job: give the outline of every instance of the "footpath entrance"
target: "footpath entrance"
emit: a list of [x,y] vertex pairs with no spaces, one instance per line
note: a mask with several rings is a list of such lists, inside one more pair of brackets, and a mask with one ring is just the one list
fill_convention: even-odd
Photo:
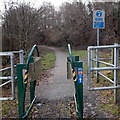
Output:
[[[65,78],[61,78],[64,73],[63,74],[59,71],[56,77],[55,76],[55,80],[58,75],[59,79],[55,82],[60,84],[56,85],[54,81],[50,79],[49,83],[52,85],[46,85],[48,86],[43,90],[39,88],[36,93],[37,93],[35,97],[35,92],[36,82],[39,77],[40,77],[41,65],[41,60],[38,49],[36,45],[34,45],[30,52],[26,63],[24,63],[23,51],[18,52],[20,55],[20,61],[15,67],[13,63],[14,60],[13,53],[9,55],[11,55],[11,67],[8,68],[12,71],[15,70],[12,68],[16,67],[17,71],[17,72],[16,76],[12,76],[17,79],[18,95],[18,100],[19,118],[23,120],[27,119],[34,103],[36,98],[36,96],[40,98],[42,97],[52,99],[54,98],[57,92],[57,96],[56,99],[59,99],[63,93],[59,92],[61,91],[59,90],[64,88],[64,96],[66,94],[71,96],[72,91],[74,93],[74,97],[76,108],[76,112],[80,120],[84,119],[83,118],[83,109],[84,111],[83,105],[84,101],[83,96],[84,92],[83,91],[84,80],[83,73],[83,62],[81,61],[80,60],[79,56],[73,56],[70,45],[69,43],[68,46],[69,57],[67,57],[67,67],[64,65],[67,69],[67,74],[66,78],[71,79],[69,78],[73,78],[74,88],[76,89],[71,88],[71,84],[66,83],[68,82],[61,83],[63,82],[62,80],[66,81]],[[115,95],[118,93],[119,84],[118,77],[119,76],[118,72],[120,68],[119,65],[119,51],[120,45],[114,44],[116,45],[106,46],[99,46],[89,47],[88,50],[88,81],[87,86],[88,84],[88,90],[97,90],[114,89],[114,91]],[[102,80],[100,77],[100,75],[105,78],[112,83],[113,83],[113,86],[104,86],[99,88],[94,86],[93,85],[92,79],[93,77],[97,77],[96,82],[97,83]],[[104,71],[105,70],[111,70],[111,75],[115,75],[110,78],[109,78],[104,75],[102,71]],[[26,97],[30,97],[30,101],[28,109],[25,109],[25,103]],[[100,57],[103,52],[108,54],[108,50],[112,57],[102,58]],[[30,86],[30,96],[26,96],[26,88],[29,84]],[[51,86],[54,84],[55,91],[51,91],[50,90],[53,86]],[[50,97],[46,91],[50,91],[52,97]],[[119,100],[119,96],[116,96],[115,97],[115,100]],[[1,100],[11,100],[13,99],[4,98]],[[103,51],[101,52],[100,49],[106,49],[107,51]],[[96,48],[98,53],[99,51],[99,57],[98,54],[96,56]],[[14,87],[15,89],[15,85],[10,81]],[[66,85],[69,89],[65,89]],[[46,94],[42,94],[44,90],[44,92],[46,92]],[[39,104],[40,108],[43,105]],[[60,66],[61,65],[63,61],[59,61],[61,62]],[[63,57],[59,56],[59,59]],[[5,68],[1,69],[5,71]],[[9,79],[11,78],[13,77],[9,77]],[[66,92],[66,90],[68,90],[67,93]],[[10,54],[5,53],[8,55]],[[60,68],[62,71],[63,69]],[[66,56],[67,55],[63,56],[66,57]],[[67,99],[69,99],[68,96]],[[105,65],[100,65],[103,64]],[[107,66],[109,65],[110,67]],[[44,87],[43,85],[42,88]]]

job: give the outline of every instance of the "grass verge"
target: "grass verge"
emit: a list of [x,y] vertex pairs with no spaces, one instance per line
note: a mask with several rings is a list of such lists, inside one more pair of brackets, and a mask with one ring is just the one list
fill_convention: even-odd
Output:
[[87,56],[87,50],[73,50],[72,53],[73,56],[79,56],[81,62],[82,60],[83,62],[83,72],[86,73],[87,73],[87,66],[88,68],[87,63],[87,58],[88,54]]
[[39,47],[40,54],[42,58],[42,62],[41,60],[42,66],[42,71],[46,71],[54,67],[56,58],[55,53],[53,50],[46,47]]
[[52,68],[53,66],[54,68],[55,62],[55,58],[56,60],[55,53],[51,51],[51,52],[44,55],[43,54],[42,61],[42,70],[48,70]]
[[74,50],[73,49],[72,54],[75,56],[80,56],[80,60],[82,57],[82,59],[87,58],[87,50],[76,50],[78,51]]

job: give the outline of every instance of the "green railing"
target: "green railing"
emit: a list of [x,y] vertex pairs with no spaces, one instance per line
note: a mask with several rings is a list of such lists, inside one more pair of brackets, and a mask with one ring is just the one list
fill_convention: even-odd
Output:
[[[32,63],[34,65],[36,63],[35,58],[38,58],[38,57],[41,58],[39,56],[39,52],[37,47],[38,46],[34,45],[31,50],[28,56],[28,58],[26,64],[17,64],[17,75],[18,91],[18,104],[19,118],[22,120],[26,120],[28,117],[31,110],[36,97],[35,94],[35,92],[36,80],[29,80],[30,78],[28,80],[28,74],[32,74],[33,73],[29,73],[29,68]],[[25,108],[25,100],[26,96],[29,97],[26,95],[26,91],[27,85],[29,82],[30,84],[30,101],[29,105],[28,103],[29,107],[26,111]],[[36,57],[34,55],[35,51],[36,53]],[[36,67],[41,67],[39,66],[38,66]],[[39,59],[37,59],[39,60],[41,60]],[[23,71],[24,69],[24,73]]]
[[[67,78],[71,78],[69,77],[71,76],[73,77],[74,84],[75,88],[75,95],[76,111],[77,115],[79,116],[81,120],[83,120],[83,62],[79,61],[79,56],[73,56],[71,50],[70,44],[68,44],[68,48],[69,56],[67,59],[67,66],[68,64],[67,69]],[[69,74],[71,74],[71,68],[72,70],[72,75]]]

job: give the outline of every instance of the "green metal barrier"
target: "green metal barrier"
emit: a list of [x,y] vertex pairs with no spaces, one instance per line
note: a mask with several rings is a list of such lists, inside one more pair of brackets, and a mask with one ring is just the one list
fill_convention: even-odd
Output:
[[76,110],[77,115],[79,116],[81,120],[83,120],[83,62],[79,61],[79,56],[72,56],[71,47],[70,49],[70,44],[68,44],[69,59],[68,57],[67,59],[67,63],[71,63],[66,65],[68,65],[67,68],[68,68],[67,71],[67,76],[68,74],[67,78],[70,78],[70,73],[71,75],[70,70],[71,72],[70,67],[69,65],[71,65],[72,69],[72,76],[74,81],[75,91],[75,96]]
[[[17,75],[18,91],[18,105],[19,117],[21,120],[25,120],[27,119],[29,114],[31,110],[36,97],[35,94],[36,78],[35,80],[31,80],[29,81],[28,77],[30,64],[33,64],[38,61],[39,59],[36,62],[35,60],[33,56],[36,50],[37,55],[36,53],[37,57],[36,55],[37,59],[38,57],[40,58],[39,56],[39,52],[37,47],[38,46],[34,45],[31,50],[28,56],[28,58],[26,64],[17,64]],[[26,88],[28,83],[30,83],[30,105],[28,109],[29,110],[25,110],[25,102],[26,92]],[[41,66],[36,66],[39,67]],[[24,70],[25,72],[22,71]]]

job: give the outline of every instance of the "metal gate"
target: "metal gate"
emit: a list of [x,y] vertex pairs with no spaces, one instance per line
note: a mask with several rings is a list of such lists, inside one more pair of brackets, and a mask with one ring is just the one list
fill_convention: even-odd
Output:
[[[5,71],[10,70],[10,76],[5,76],[1,75],[0,78],[1,82],[0,87],[1,88],[9,83],[11,83],[11,88],[12,92],[11,90],[11,96],[9,97],[2,97],[1,95],[0,100],[13,100],[15,97],[15,83],[14,85],[15,81],[16,78],[14,69],[16,66],[14,63],[14,58],[15,54],[19,54],[19,61],[22,65],[24,60],[23,57],[23,50],[21,50],[19,51],[5,52],[0,52],[0,56],[2,60],[2,57],[7,56],[11,57],[9,58],[10,60],[9,59],[10,63],[10,67],[8,67],[0,69],[0,73],[1,72]],[[5,82],[3,82],[4,79]]]
[[[39,55],[39,51],[37,46],[35,45],[34,45],[31,50],[28,56],[26,64],[17,64],[17,74],[18,90],[18,106],[19,116],[20,120],[26,120],[28,117],[34,103],[36,98],[35,93],[36,81],[40,78],[41,66],[41,57]],[[27,93],[27,87],[29,84],[29,91],[30,95],[25,94]],[[29,97],[30,99],[30,101],[24,102],[26,101],[26,97]],[[25,106],[25,103],[29,105],[29,106],[26,110]]]
[[[102,46],[92,46],[88,47],[88,90],[99,90],[114,89],[114,96],[116,100],[116,89],[119,88],[120,88],[120,85],[118,85],[118,70],[120,70],[119,61],[119,53],[120,45],[116,44],[112,45]],[[99,82],[99,76],[101,76],[108,80],[109,81],[113,84],[113,86],[103,87],[93,87],[92,83],[92,79],[94,76],[94,72],[96,72],[97,82]],[[113,51],[113,53],[112,57],[108,58],[100,58],[100,50],[104,50],[105,49],[110,50],[107,52]],[[107,76],[102,73],[103,72],[100,72],[106,70],[112,70],[113,72],[113,79],[111,79]],[[107,65],[102,67],[100,67],[100,64]],[[113,58],[113,62],[110,63],[110,62],[112,60]],[[105,61],[109,61],[109,62],[107,62]],[[96,66],[95,64],[96,62]]]

